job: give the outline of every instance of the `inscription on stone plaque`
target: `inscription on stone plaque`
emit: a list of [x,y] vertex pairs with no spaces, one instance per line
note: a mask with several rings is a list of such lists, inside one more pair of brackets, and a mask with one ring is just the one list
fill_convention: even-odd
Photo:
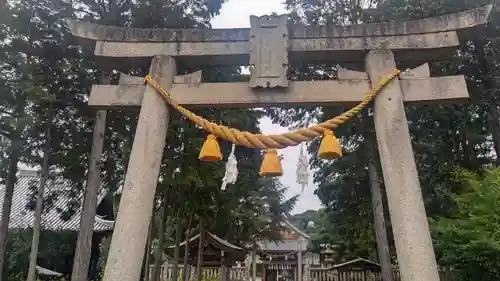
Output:
[[250,18],[251,29],[249,41],[251,74],[250,83],[250,87],[254,88],[259,87],[267,88],[282,87],[288,87],[287,71],[288,67],[288,40],[287,15],[260,16],[262,17],[252,16]]

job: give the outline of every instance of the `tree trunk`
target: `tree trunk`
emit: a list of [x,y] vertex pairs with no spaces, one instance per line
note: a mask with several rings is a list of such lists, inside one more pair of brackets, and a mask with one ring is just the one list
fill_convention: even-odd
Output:
[[100,271],[99,266],[99,260],[102,254],[100,246],[103,240],[103,235],[98,233],[94,233],[93,235],[91,249],[91,255],[89,269],[89,280],[96,281],[98,280]]
[[178,274],[180,258],[180,250],[181,230],[182,232],[181,226],[181,222],[180,213],[177,217],[176,227],[175,234],[176,232],[175,239],[174,257],[174,262],[172,270],[172,281],[177,281],[178,279]]
[[[96,115],[93,136],[87,183],[82,210],[80,221],[80,230],[78,234],[72,272],[71,281],[88,281],[88,272],[91,255],[91,247],[94,223],[97,207],[98,196],[101,183],[100,179],[101,175],[101,160],[104,143],[104,137],[106,126],[106,110],[99,110]],[[109,73],[103,72],[100,81],[101,84],[110,84]]]
[[200,217],[200,223],[199,221],[200,227],[199,241],[197,257],[196,276],[196,281],[201,281],[203,276],[203,250],[204,246],[205,234],[202,222]]
[[490,110],[489,111],[489,126],[492,137],[495,152],[497,157],[496,158],[496,166],[500,168],[500,124],[499,126],[500,115],[499,108],[498,110],[496,99],[495,101],[491,106]]
[[256,264],[257,246],[256,241],[253,241],[252,249],[251,266],[252,267],[251,269],[252,273],[251,278],[252,281],[256,281],[257,280],[256,275],[257,270],[256,268]]
[[160,281],[160,278],[162,262],[163,253],[165,241],[165,233],[167,221],[167,217],[168,205],[166,200],[166,196],[164,193],[163,198],[163,206],[161,212],[161,219],[160,228],[158,233],[159,237],[158,246],[156,250],[155,257],[155,261],[153,275],[153,281]]
[[42,213],[43,211],[44,192],[48,176],[49,170],[49,162],[51,150],[51,131],[53,114],[52,111],[52,102],[49,108],[49,117],[47,125],[44,150],[43,153],[43,161],[41,169],[40,180],[37,197],[33,229],[33,233],[30,257],[28,275],[27,281],[36,281],[36,268],[41,228]]
[[[15,184],[17,180],[18,163],[21,155],[21,135],[27,125],[23,122],[18,122],[12,136],[9,151],[8,172],[5,186],[5,190],[2,211],[2,216],[0,222],[0,281],[5,280],[4,271],[7,242],[8,228],[10,217],[13,196]],[[25,102],[21,102],[16,112],[22,112],[25,106]]]
[[464,158],[464,164],[463,166],[467,167],[470,169],[474,170],[478,170],[480,167],[479,162],[477,157],[477,153],[475,149],[475,145],[474,141],[472,141],[469,133],[465,130],[464,129],[462,133],[461,133],[464,150],[465,157]]
[[372,208],[378,256],[381,267],[382,281],[393,281],[393,276],[391,259],[388,239],[384,212],[383,197],[381,187],[381,181],[378,160],[379,156],[377,152],[377,147],[375,139],[375,133],[373,129],[373,117],[366,113],[362,115],[363,121],[365,140],[364,146],[367,157],[368,173],[372,202]]
[[97,206],[98,197],[100,186],[100,179],[101,169],[100,164],[104,140],[104,135],[106,124],[106,110],[101,110],[96,114],[96,118],[94,126],[93,144],[92,146],[87,185],[80,221],[80,230],[78,234],[71,279],[73,281],[87,281],[88,277],[88,271],[91,253],[92,236]]
[[378,256],[382,271],[382,281],[393,281],[392,267],[385,220],[384,215],[384,210],[382,198],[382,194],[380,184],[380,178],[378,170],[374,160],[370,159],[368,162],[368,169],[372,199],[372,205],[376,238]]
[[187,228],[186,233],[186,242],[184,246],[184,253],[183,268],[182,281],[186,281],[189,274],[188,262],[189,252],[189,245],[190,233],[192,221],[192,214],[190,214]]
[[[150,255],[152,240],[152,231],[154,227],[154,209],[153,212],[153,213],[149,228],[149,232],[148,237],[145,254],[145,258],[144,278],[146,281],[149,281],[150,279]],[[154,207],[152,208],[155,209]]]

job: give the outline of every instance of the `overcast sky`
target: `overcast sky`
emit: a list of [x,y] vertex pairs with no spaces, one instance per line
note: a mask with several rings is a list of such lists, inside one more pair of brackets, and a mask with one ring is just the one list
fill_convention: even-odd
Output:
[[[249,20],[249,16],[254,15],[259,16],[273,13],[282,14],[286,13],[283,3],[284,0],[230,0],[223,7],[220,15],[215,18],[212,22],[213,28],[239,28],[250,27]],[[290,197],[301,193],[301,187],[296,182],[296,166],[300,151],[300,147],[293,147],[280,150],[284,157],[282,164],[284,171],[284,175],[281,179],[282,183],[289,188],[286,196]],[[313,192],[317,188],[312,182],[311,176],[308,186],[301,195],[293,213],[299,213],[313,209],[318,209],[321,205],[319,200]],[[263,133],[268,134],[274,134],[288,131],[288,129],[272,123],[267,117],[261,121],[261,128]]]

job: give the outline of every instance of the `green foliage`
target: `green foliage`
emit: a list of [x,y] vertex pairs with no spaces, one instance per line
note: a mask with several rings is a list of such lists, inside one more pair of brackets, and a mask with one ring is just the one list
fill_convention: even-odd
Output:
[[[40,244],[38,260],[38,265],[67,275],[71,269],[74,248],[76,241],[76,233],[64,233],[42,232],[40,238]],[[8,244],[8,261],[7,274],[8,280],[26,280],[27,273],[28,269],[27,264],[29,260],[32,236],[32,231],[26,231],[14,232],[9,235]]]
[[288,218],[288,222],[289,221],[300,230],[308,234],[310,234],[314,233],[315,229],[316,229],[323,214],[323,210],[309,210],[302,213],[293,215],[289,217]]
[[454,178],[457,192],[453,193],[454,210],[451,216],[432,219],[431,224],[439,260],[442,265],[449,265],[460,271],[464,280],[498,280],[500,276],[498,266],[500,259],[500,169],[492,169],[479,174],[461,170],[455,173]]

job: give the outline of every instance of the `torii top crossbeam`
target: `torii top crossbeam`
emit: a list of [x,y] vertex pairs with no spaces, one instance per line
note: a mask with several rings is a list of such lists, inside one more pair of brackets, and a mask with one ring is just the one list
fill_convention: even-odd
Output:
[[[492,5],[483,7],[449,15],[411,21],[362,24],[346,26],[319,26],[287,25],[287,15],[273,16],[251,17],[251,28],[233,29],[147,29],[106,26],[70,20],[69,25],[72,34],[87,41],[91,40],[95,55],[104,57],[129,58],[151,57],[155,55],[165,55],[174,56],[179,61],[185,61],[199,65],[247,65],[257,53],[260,45],[273,48],[270,53],[279,48],[286,52],[291,64],[298,61],[302,63],[315,62],[363,62],[365,51],[383,46],[395,53],[396,60],[427,61],[447,53],[447,49],[456,47],[461,39],[470,38],[472,28],[486,23]],[[254,45],[252,41],[260,41]],[[260,56],[265,58],[265,53]]]
[[[177,77],[169,93],[181,104],[196,106],[234,107],[291,105],[302,104],[352,103],[360,101],[370,86],[366,73],[346,72],[339,73],[340,81],[290,82],[287,77],[289,65],[298,62],[304,63],[351,62],[362,64],[366,51],[383,47],[392,51],[396,59],[413,65],[452,54],[461,41],[470,38],[476,27],[484,25],[492,8],[491,5],[450,15],[412,21],[363,24],[343,27],[287,25],[287,15],[251,17],[251,29],[146,29],[105,26],[73,20],[69,20],[70,31],[79,39],[82,45],[93,48],[100,61],[117,68],[128,68],[148,64],[152,56],[163,55],[175,57],[177,63],[187,63],[198,66],[231,64],[252,66],[250,83],[201,83],[201,72],[186,77]],[[463,76],[431,77],[425,64],[419,73],[402,80],[406,102],[426,102],[439,100],[468,98]],[[140,106],[144,90],[142,78],[130,79],[122,86],[95,85],[88,104],[95,107],[121,107]],[[258,87],[268,89],[265,93],[255,92]],[[218,98],[214,98],[206,92],[218,93]],[[314,88],[315,95],[305,95]],[[196,87],[190,87],[195,77]]]

